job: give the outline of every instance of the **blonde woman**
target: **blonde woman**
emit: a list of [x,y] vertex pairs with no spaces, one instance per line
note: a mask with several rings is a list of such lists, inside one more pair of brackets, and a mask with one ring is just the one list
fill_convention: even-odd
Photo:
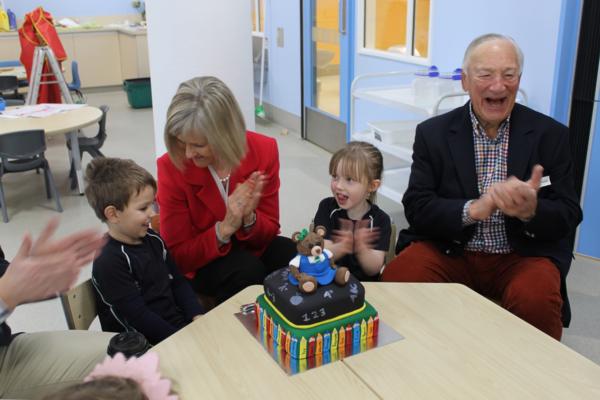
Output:
[[295,253],[295,246],[290,239],[277,236],[279,232],[279,164],[277,142],[273,139],[247,130],[238,104],[229,88],[217,77],[198,77],[181,83],[168,109],[164,136],[168,153],[158,159],[158,197],[161,233],[178,266],[191,282],[197,292],[215,297],[218,304],[249,285],[261,283],[268,273],[280,267],[286,266]]

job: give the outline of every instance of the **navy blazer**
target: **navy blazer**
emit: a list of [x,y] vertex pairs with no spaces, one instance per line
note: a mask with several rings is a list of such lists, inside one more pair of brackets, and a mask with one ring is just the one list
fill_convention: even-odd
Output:
[[[413,151],[413,160],[408,187],[403,197],[403,204],[410,227],[400,232],[396,252],[415,240],[432,240],[445,254],[460,254],[465,245],[474,233],[475,226],[462,227],[462,211],[466,201],[480,197],[477,182],[472,128],[468,103],[462,107],[425,121],[417,126]],[[570,310],[566,293],[565,279],[570,267],[572,252],[569,237],[583,218],[574,186],[573,169],[570,152],[568,128],[551,118],[522,105],[516,103],[510,117],[510,131],[507,167],[508,176],[514,176],[521,180],[529,180],[534,164],[541,164],[544,168],[543,177],[549,176],[551,184],[539,189],[536,213],[532,220],[525,223],[514,217],[506,217],[506,230],[509,242],[517,254],[525,256],[541,256],[550,258],[561,272],[561,290],[563,298],[563,323],[567,326],[570,319]]]

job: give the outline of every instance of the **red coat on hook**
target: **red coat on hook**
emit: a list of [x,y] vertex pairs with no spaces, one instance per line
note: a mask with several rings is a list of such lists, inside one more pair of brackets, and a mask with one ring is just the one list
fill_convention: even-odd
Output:
[[[24,21],[21,27],[18,31],[21,47],[21,52],[20,61],[25,67],[29,81],[31,82],[31,74],[35,48],[38,46],[47,46],[52,49],[59,64],[67,58],[67,56],[54,26],[53,19],[50,13],[44,11],[42,7],[38,7],[33,11],[25,15]],[[49,84],[47,85],[40,85],[38,97],[38,103],[62,103],[60,88],[57,84]],[[46,60],[43,67],[43,74],[50,72],[50,66]],[[56,80],[53,74],[49,76],[42,76],[41,81],[45,81]]]

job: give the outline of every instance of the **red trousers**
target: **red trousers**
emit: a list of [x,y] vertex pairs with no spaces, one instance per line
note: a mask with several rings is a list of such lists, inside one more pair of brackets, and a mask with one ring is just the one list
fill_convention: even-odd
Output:
[[412,242],[387,265],[382,275],[382,281],[407,282],[451,282],[464,284],[484,296],[498,300],[505,309],[558,340],[560,340],[562,333],[561,311],[562,299],[560,292],[560,274],[558,268],[546,257],[523,257],[516,254],[492,254],[466,251],[460,256],[448,256],[439,251],[431,242]]

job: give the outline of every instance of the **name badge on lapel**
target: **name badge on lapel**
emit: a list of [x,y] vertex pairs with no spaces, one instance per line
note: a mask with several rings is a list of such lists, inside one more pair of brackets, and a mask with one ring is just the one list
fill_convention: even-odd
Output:
[[543,176],[540,182],[540,188],[551,185],[550,177],[548,176]]

